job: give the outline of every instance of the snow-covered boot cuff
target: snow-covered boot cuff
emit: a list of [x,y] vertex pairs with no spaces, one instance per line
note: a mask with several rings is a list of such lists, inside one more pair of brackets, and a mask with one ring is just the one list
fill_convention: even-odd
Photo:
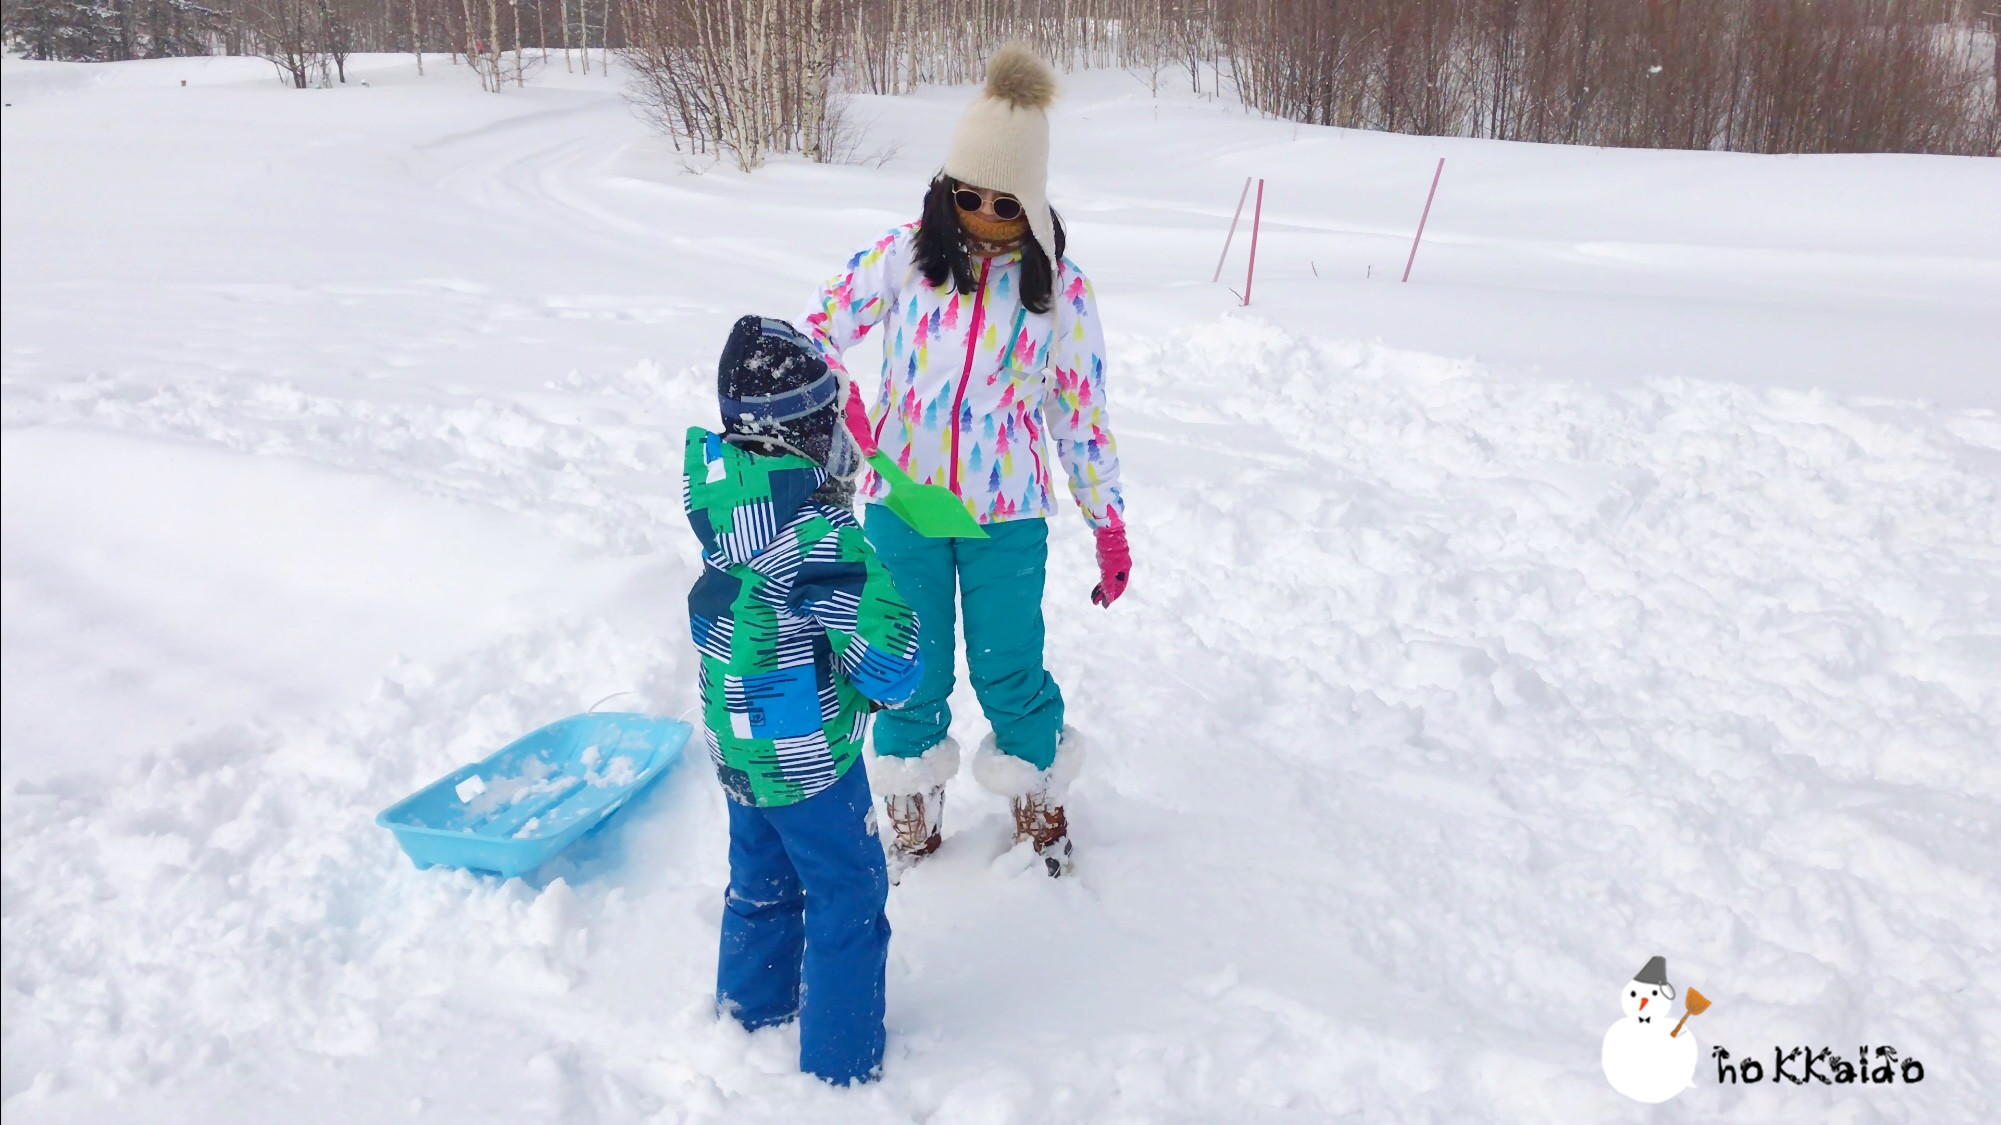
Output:
[[961,747],[948,735],[943,741],[914,757],[885,756],[871,751],[864,757],[872,790],[879,796],[903,796],[928,793],[933,789],[942,787],[956,775],[960,767]]
[[1002,797],[1013,798],[1034,794],[1045,797],[1052,803],[1060,805],[1080,771],[1085,753],[1084,737],[1074,728],[1065,726],[1059,736],[1057,750],[1051,765],[1047,770],[1040,770],[1024,760],[1001,752],[991,732],[983,739],[974,757],[973,770],[976,778],[986,789]]

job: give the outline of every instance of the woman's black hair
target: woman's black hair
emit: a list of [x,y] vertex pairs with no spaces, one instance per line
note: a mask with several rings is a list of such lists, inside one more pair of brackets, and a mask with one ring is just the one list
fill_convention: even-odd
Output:
[[[915,239],[916,261],[927,281],[934,286],[944,285],[948,278],[959,293],[972,293],[977,280],[964,240],[953,193],[960,185],[955,179],[940,172],[929,185]],[[1031,233],[1023,239],[1021,297],[1023,305],[1032,312],[1045,313],[1051,309],[1054,284],[1052,261]],[[1059,259],[1065,253],[1066,237],[1060,217],[1050,209],[1056,254]]]

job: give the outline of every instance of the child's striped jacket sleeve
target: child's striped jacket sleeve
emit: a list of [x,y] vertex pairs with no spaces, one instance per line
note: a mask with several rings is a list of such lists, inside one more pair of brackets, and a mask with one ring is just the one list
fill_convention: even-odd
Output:
[[861,527],[848,520],[807,554],[793,583],[790,607],[795,614],[813,617],[827,632],[838,669],[853,687],[872,700],[891,707],[904,703],[916,692],[922,677],[922,661],[918,649],[918,619],[894,586],[887,571],[868,544]]

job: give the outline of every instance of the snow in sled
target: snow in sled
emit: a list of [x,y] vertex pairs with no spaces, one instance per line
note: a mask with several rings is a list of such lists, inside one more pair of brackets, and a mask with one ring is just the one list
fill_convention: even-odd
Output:
[[631,713],[590,713],[559,720],[512,743],[486,759],[462,767],[380,812],[375,822],[390,831],[419,868],[443,865],[513,877],[535,870],[599,824],[654,781],[679,758],[692,729],[686,722]]

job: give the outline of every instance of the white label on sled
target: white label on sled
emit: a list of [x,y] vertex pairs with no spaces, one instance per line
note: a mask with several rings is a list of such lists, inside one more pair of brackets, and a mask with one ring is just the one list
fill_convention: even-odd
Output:
[[725,478],[727,470],[724,460],[719,457],[707,463],[707,482],[716,482]]
[[475,774],[467,777],[456,785],[455,792],[461,803],[467,803],[485,792],[486,786],[482,778]]
[[731,711],[730,716],[733,734],[737,737],[746,739],[752,737],[752,732],[750,716],[746,712]]

